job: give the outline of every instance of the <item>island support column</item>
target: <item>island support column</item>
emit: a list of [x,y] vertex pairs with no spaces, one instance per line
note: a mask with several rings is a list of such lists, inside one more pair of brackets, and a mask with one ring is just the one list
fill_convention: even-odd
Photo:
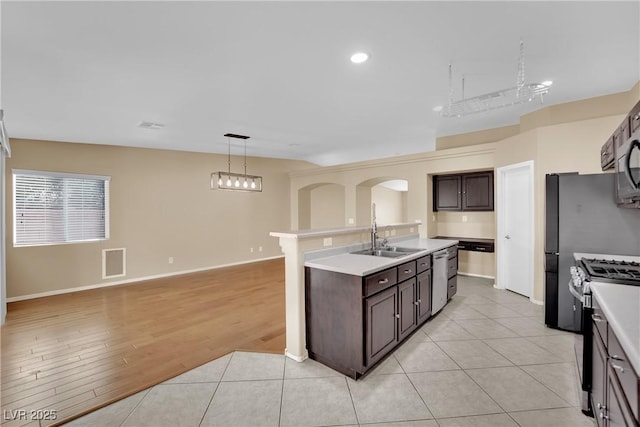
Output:
[[308,353],[306,347],[306,338],[305,297],[303,255],[302,249],[297,238],[280,236],[279,240],[281,248],[285,256],[285,308],[286,342],[285,355],[294,360],[301,362],[308,358]]

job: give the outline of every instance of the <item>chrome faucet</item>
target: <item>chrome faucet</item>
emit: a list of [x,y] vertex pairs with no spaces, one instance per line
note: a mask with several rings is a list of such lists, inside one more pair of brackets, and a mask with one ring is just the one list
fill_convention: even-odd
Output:
[[376,207],[374,202],[372,205],[372,218],[371,239],[371,250],[375,250],[374,251],[378,249],[378,242],[377,244],[378,239],[376,219]]

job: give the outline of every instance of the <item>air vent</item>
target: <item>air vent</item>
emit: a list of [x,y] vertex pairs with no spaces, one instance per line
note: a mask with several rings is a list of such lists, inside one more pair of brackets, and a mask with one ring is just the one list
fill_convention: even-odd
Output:
[[102,252],[102,278],[107,279],[126,276],[126,248],[116,248],[114,249],[104,249]]
[[160,129],[164,128],[164,124],[151,122],[143,121],[138,124],[138,127],[146,129]]

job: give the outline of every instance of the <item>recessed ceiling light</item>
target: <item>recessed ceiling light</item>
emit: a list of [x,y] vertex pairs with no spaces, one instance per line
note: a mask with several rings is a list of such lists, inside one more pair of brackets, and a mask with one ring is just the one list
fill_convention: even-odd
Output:
[[434,112],[439,112],[443,110],[443,106],[439,105],[437,107],[436,105],[433,109]]
[[368,54],[364,52],[357,52],[352,55],[350,59],[352,63],[358,64],[366,62],[369,58],[369,54]]
[[553,81],[547,80],[548,81],[543,81],[541,84],[544,86],[551,86],[553,83]]

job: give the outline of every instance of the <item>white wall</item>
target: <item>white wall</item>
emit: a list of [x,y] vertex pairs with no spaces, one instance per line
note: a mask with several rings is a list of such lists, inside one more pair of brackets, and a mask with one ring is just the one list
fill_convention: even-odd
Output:
[[381,185],[377,185],[371,188],[371,201],[376,204],[376,216],[377,224],[382,225],[403,223],[403,192],[390,189]]

